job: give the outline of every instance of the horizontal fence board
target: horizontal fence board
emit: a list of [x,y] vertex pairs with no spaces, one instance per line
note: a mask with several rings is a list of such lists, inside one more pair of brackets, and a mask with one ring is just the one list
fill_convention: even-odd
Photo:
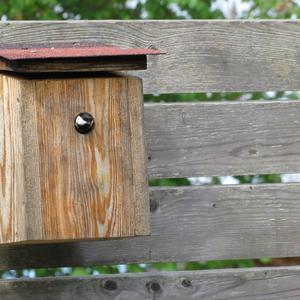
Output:
[[145,129],[147,144],[149,173],[149,177],[185,177],[223,175],[237,175],[283,173],[295,173],[300,172],[300,101],[254,101],[249,102],[231,102],[160,104],[145,105]]
[[162,56],[149,58],[149,70],[135,73],[145,78],[145,93],[170,93],[226,91],[293,90],[300,90],[300,56],[299,52],[300,42],[300,21],[280,20],[265,21],[191,20],[144,21],[100,21],[36,22],[1,22],[0,27],[0,43],[33,43],[66,42],[96,42],[126,47],[133,47],[156,48],[168,53]]
[[152,236],[105,241],[95,241],[57,244],[6,246],[0,247],[0,269],[30,267],[63,266],[109,264],[142,262],[173,261],[189,261],[223,259],[271,257],[285,257],[300,256],[300,217],[300,203],[299,199],[300,189],[300,184],[269,184],[265,185],[207,186],[176,187],[172,188],[151,188],[151,205],[152,209],[151,226]]
[[300,275],[300,267],[282,267],[280,268],[258,268],[233,270],[233,269],[202,271],[192,271],[134,274],[111,275],[87,277],[54,277],[34,279],[6,280],[0,281],[0,296],[1,300],[33,300],[37,299],[54,300],[77,300],[81,299],[98,300],[119,299],[142,300],[148,299],[175,300],[190,300],[194,299],[211,300],[231,299],[244,300],[300,299],[300,289],[299,285]]

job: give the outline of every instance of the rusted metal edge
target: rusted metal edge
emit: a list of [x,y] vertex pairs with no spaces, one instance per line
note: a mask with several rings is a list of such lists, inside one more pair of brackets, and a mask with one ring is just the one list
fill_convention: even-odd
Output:
[[47,44],[0,44],[0,71],[5,71],[17,73],[52,73],[91,72],[109,72],[135,70],[142,70],[147,69],[147,55],[156,55],[165,53],[155,49],[133,48],[128,48],[106,45],[102,45],[94,43],[51,43]]
[[114,46],[89,43],[57,43],[55,44],[33,44],[29,45],[23,44],[0,44],[0,57],[8,61],[43,59],[64,58],[75,58],[100,57],[125,56],[146,55],[154,55],[163,54],[163,52],[155,49],[133,48],[126,48]]

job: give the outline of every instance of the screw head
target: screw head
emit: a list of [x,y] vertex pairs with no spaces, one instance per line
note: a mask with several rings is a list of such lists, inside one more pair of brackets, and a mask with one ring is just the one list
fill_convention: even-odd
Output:
[[192,287],[192,282],[188,279],[183,279],[181,283],[181,284],[184,288],[188,288]]
[[104,288],[105,289],[109,291],[115,291],[117,288],[117,282],[113,280],[109,280],[105,281],[103,286]]
[[94,118],[90,113],[86,112],[81,112],[83,113],[79,113],[75,118],[74,123],[75,128],[78,132],[82,134],[86,134],[90,132],[92,129],[94,125]]
[[160,284],[158,283],[160,282],[155,281],[151,281],[147,283],[146,286],[149,292],[150,293],[155,294],[157,296],[162,293],[162,289]]

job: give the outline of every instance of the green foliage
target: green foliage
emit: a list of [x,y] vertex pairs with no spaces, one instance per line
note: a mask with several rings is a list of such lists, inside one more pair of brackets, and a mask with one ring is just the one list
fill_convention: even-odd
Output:
[[255,265],[255,261],[253,260],[226,260],[222,261],[212,261],[204,263],[195,262],[191,262],[187,263],[185,269],[188,270],[198,270],[211,269],[230,268],[245,268],[254,267]]
[[280,183],[281,181],[281,176],[278,174],[267,174],[265,175],[255,175],[239,176],[235,176],[236,180],[237,178],[241,184],[246,184],[257,183],[255,184],[262,183]]
[[300,10],[299,6],[295,3],[297,1],[289,0],[267,0],[269,1],[261,0],[255,0],[253,6],[250,10],[246,16],[246,17],[263,18],[288,18],[295,17],[295,18],[300,16]]
[[262,257],[264,258],[260,258],[260,262],[263,264],[267,264],[266,265],[271,263],[272,261],[272,259],[268,257]]
[[[181,18],[204,19],[215,19],[224,18],[224,13],[219,9],[211,10],[212,4],[217,1],[207,0],[146,0],[142,1],[134,0],[112,0],[108,1],[102,0],[3,0],[0,4],[0,14],[5,15],[11,20],[30,20],[79,19],[138,19],[142,18],[155,19],[170,19]],[[300,7],[292,0],[256,0],[248,11],[243,14],[243,18],[288,18],[292,17],[297,18],[300,14]]]
[[23,20],[28,19],[26,20],[43,19],[55,19],[59,18],[57,14],[54,10],[55,5],[57,4],[57,0],[40,0],[42,1],[36,0],[2,0],[0,6],[0,15],[6,15],[9,19],[14,20]]
[[163,179],[153,179],[149,180],[149,185],[152,186],[184,186],[191,185],[191,182],[186,178],[181,178],[169,179],[165,178]]
[[176,1],[166,0],[150,0],[146,1],[120,0],[101,1],[97,0],[3,0],[0,5],[0,14],[5,15],[12,20],[36,20],[47,19],[51,20],[58,19],[136,19],[144,18],[153,19],[171,19],[188,17],[195,18],[222,18],[222,13],[219,11],[212,12],[210,9],[211,1],[207,0],[200,1],[198,0],[180,0]]

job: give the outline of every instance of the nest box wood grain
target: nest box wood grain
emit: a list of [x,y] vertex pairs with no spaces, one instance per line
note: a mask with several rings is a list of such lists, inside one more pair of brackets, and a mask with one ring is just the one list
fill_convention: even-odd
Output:
[[[1,98],[0,117],[0,243],[26,243],[125,237],[149,234],[149,203],[145,160],[145,152],[143,130],[143,99],[142,82],[139,78],[123,76],[83,78],[31,79],[2,74],[0,78],[0,94]],[[74,129],[74,119],[80,112],[89,112],[94,118],[94,128],[87,134],[81,134]]]

